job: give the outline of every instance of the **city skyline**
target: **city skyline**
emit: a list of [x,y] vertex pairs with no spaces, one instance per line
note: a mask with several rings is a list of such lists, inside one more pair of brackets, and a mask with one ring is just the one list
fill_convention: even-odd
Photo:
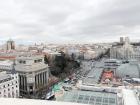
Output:
[[118,41],[119,36],[129,36],[132,40],[136,40],[140,39],[139,22],[140,18],[139,17],[140,2],[137,0],[132,1],[132,0],[104,0],[98,1],[100,0],[78,0],[74,1],[70,0],[64,1],[66,0],[39,0],[41,1],[33,0],[11,0],[7,1],[1,1],[0,8],[1,12],[0,20],[1,24],[0,29],[1,44],[10,38],[11,38],[17,42],[22,44],[29,43],[41,42],[54,43],[90,43],[105,42],[109,42]]

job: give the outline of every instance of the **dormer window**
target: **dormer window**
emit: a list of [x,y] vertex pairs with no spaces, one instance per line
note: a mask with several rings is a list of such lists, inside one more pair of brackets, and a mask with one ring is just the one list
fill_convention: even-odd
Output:
[[22,64],[26,64],[26,61],[24,61],[20,60],[19,63]]
[[37,63],[37,60],[34,60],[34,63]]
[[37,59],[39,60],[34,60],[34,63],[42,62],[42,59]]
[[23,61],[23,64],[26,64],[26,61]]
[[20,63],[22,63],[21,59],[19,62]]

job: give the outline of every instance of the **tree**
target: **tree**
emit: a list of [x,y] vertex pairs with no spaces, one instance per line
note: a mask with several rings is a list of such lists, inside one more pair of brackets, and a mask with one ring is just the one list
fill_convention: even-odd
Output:
[[46,55],[44,57],[44,63],[47,64],[48,64],[48,59]]
[[64,57],[65,56],[56,56],[55,59],[55,66],[60,68],[61,70],[61,72],[63,72],[65,67],[66,67],[66,61]]
[[73,52],[71,55],[71,58],[74,62],[75,58],[75,54]]

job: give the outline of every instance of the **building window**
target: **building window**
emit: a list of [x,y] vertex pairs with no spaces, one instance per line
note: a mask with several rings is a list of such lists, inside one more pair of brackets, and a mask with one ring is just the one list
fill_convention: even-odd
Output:
[[14,87],[11,88],[14,89]]
[[16,89],[18,87],[16,84]]
[[128,75],[126,75],[126,77],[131,77]]
[[42,62],[42,59],[37,59],[39,60],[34,60],[34,63]]
[[14,94],[15,95],[13,91],[12,93],[12,97],[14,98]]
[[10,86],[9,83],[8,86]]
[[23,64],[26,64],[26,61],[23,61]]
[[9,91],[10,91],[9,87],[8,90]]
[[30,86],[31,91],[33,88],[33,86]]
[[39,59],[38,62],[42,62],[42,59]]
[[22,63],[22,61],[19,61],[19,63]]
[[9,92],[8,95],[9,99],[11,96],[11,94]]
[[5,84],[3,87],[5,88]]

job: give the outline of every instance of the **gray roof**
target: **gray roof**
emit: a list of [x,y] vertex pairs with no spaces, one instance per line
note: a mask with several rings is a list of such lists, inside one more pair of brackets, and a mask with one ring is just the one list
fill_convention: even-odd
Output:
[[12,79],[11,75],[6,73],[7,72],[0,72],[0,83],[6,82]]
[[103,71],[103,68],[94,68],[94,70],[91,70],[85,79],[83,80],[83,84],[90,85],[98,83],[100,79],[101,75]]
[[34,72],[42,70],[46,70],[44,69],[48,70],[48,65],[47,65],[43,63],[37,63],[39,64],[27,65],[20,65],[20,64],[15,66],[15,70],[18,72]]
[[139,78],[140,76],[140,69],[139,64],[136,63],[132,64],[134,63],[129,63],[127,64],[123,64],[119,67],[118,68],[116,71],[116,76],[122,78],[127,76],[125,75],[129,75],[129,77],[134,78]]
[[78,103],[86,104],[99,105],[117,105],[117,94],[109,93],[101,92],[85,91],[71,91],[73,92],[69,91],[71,92],[66,92],[64,95],[59,101],[71,102]]

